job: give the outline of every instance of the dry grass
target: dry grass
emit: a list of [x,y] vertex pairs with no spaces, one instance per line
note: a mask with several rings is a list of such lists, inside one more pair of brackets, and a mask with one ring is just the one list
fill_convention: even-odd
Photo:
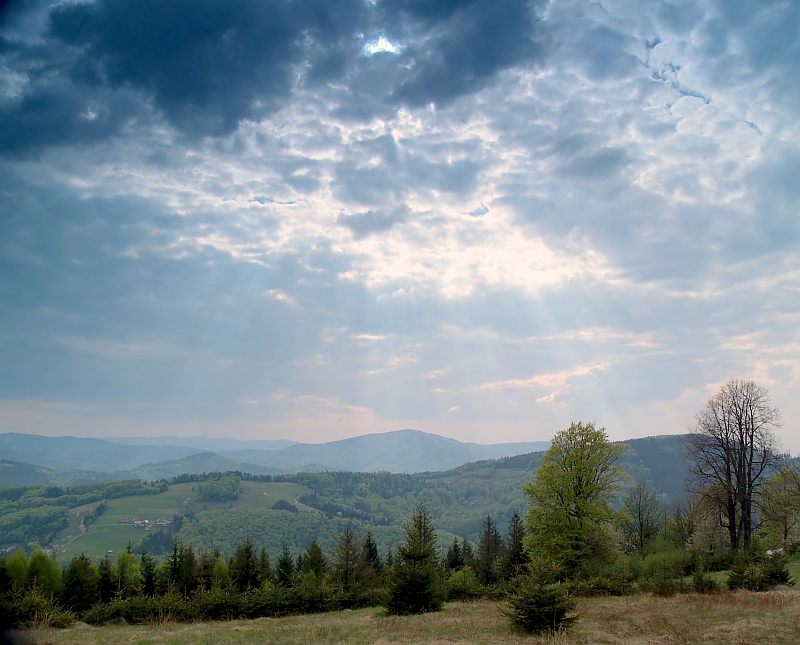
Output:
[[163,623],[150,626],[109,626],[98,628],[81,625],[62,630],[40,629],[15,634],[26,642],[41,645],[117,645],[132,643],[155,645],[210,645],[219,643],[281,645],[346,644],[382,645],[395,644],[487,644],[499,642],[513,644],[592,645],[721,644],[743,645],[752,643],[791,644],[800,642],[800,591],[779,590],[760,594],[743,592],[708,595],[680,595],[668,598],[659,598],[647,595],[580,600],[577,610],[581,617],[569,633],[534,638],[515,631],[499,611],[500,603],[486,601],[448,604],[442,612],[413,617],[388,617],[380,609],[371,609],[275,619],[187,624]]

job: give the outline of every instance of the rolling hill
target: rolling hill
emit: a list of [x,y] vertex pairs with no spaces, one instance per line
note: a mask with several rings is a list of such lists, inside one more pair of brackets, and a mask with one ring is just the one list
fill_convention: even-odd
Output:
[[[282,441],[259,441],[241,442],[223,439],[165,437],[151,440],[136,438],[126,440],[86,439],[71,437],[49,437],[11,433],[0,434],[0,458],[39,467],[68,471],[100,471],[114,476],[87,476],[86,481],[114,478],[160,479],[187,473],[236,470],[253,474],[287,474],[296,472],[337,470],[367,472],[385,471],[399,473],[446,470],[471,461],[507,456],[546,449],[549,442],[532,442],[485,445],[463,442],[415,430],[400,431],[373,434],[320,444],[299,444]],[[201,446],[238,449],[210,451]],[[0,471],[0,485],[14,483],[3,479]],[[165,443],[172,440],[182,445]]]

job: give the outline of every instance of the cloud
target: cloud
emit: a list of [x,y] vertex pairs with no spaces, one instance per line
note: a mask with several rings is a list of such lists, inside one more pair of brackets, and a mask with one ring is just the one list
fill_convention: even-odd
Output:
[[3,402],[40,428],[55,417],[58,402],[69,402],[71,428],[101,418],[124,428],[181,426],[322,435],[326,428],[446,428],[454,435],[500,427],[544,439],[576,419],[594,419],[617,432],[658,432],[682,432],[709,389],[731,377],[754,377],[768,385],[787,415],[796,408],[798,243],[797,180],[800,101],[796,6],[781,2],[695,3],[485,2],[254,2],[250,0],[165,3],[100,0],[92,4],[22,3],[4,17],[0,47],[0,350]]
[[403,42],[403,31],[410,25],[413,31],[398,62],[406,67],[408,71],[391,94],[392,99],[409,105],[446,104],[458,97],[483,88],[498,72],[539,58],[542,54],[537,42],[538,33],[536,12],[541,5],[519,0],[512,0],[498,4],[469,0],[463,2],[441,3],[441,7],[415,2],[386,3],[385,7],[390,23],[387,29],[393,41]]
[[409,214],[409,209],[400,206],[391,213],[376,212],[372,210],[358,213],[346,214],[339,215],[338,222],[352,231],[356,238],[360,238],[372,234],[384,233],[390,230],[396,225],[403,222]]

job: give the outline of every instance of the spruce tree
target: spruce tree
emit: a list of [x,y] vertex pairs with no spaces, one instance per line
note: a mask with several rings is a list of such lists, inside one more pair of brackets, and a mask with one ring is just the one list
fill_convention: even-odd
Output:
[[498,580],[497,564],[503,554],[504,546],[499,532],[490,515],[487,515],[482,528],[475,565],[475,569],[479,582],[484,585],[494,585]]
[[285,546],[280,555],[276,564],[276,577],[278,585],[283,587],[287,587],[291,585],[294,572],[295,572],[295,563],[288,546]]
[[100,561],[98,568],[98,598],[101,604],[109,603],[114,598],[114,567],[113,563],[108,555]]
[[244,591],[251,589],[258,588],[260,580],[260,570],[259,563],[254,544],[248,537],[244,542],[237,547],[229,565],[229,573],[234,587],[239,591]]
[[311,572],[316,576],[320,577],[324,575],[328,569],[327,559],[317,541],[312,539],[307,550],[299,560],[299,568],[302,573]]
[[423,504],[415,509],[410,521],[406,527],[406,541],[398,546],[396,560],[388,575],[386,595],[384,604],[388,613],[400,615],[417,614],[441,609],[443,602],[443,584],[437,556],[435,531],[429,511]]
[[146,596],[151,596],[155,594],[156,565],[152,555],[146,552],[141,554],[140,562],[140,566],[142,573],[142,594]]
[[463,562],[463,566],[473,568],[474,570],[475,564],[475,555],[473,545],[465,536],[461,542],[461,551]]
[[273,577],[273,572],[269,555],[264,547],[262,547],[259,553],[258,565],[259,583],[261,587],[272,581]]
[[454,571],[463,568],[465,563],[464,562],[463,553],[458,538],[455,537],[445,556],[445,568],[449,571]]
[[63,574],[62,602],[70,611],[83,612],[89,609],[98,601],[98,573],[88,557],[85,553],[72,558]]
[[500,565],[500,574],[503,580],[508,580],[517,576],[526,571],[528,562],[528,556],[524,546],[524,539],[525,535],[523,523],[518,513],[514,511],[509,525],[505,542],[505,550]]
[[334,578],[344,592],[349,593],[352,591],[356,581],[355,577],[358,561],[358,547],[355,534],[352,529],[348,527],[336,540],[333,557],[333,568]]

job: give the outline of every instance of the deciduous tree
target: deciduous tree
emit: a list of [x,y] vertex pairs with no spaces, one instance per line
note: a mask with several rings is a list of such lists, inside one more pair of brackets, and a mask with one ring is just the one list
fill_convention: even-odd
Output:
[[800,472],[794,468],[785,468],[766,481],[759,496],[759,503],[763,528],[778,538],[776,546],[786,549],[800,540],[798,533],[800,528]]
[[691,464],[691,473],[697,489],[720,507],[731,548],[747,551],[750,547],[753,528],[753,511],[756,495],[771,467],[776,463],[778,446],[775,431],[780,425],[780,411],[771,405],[768,391],[751,380],[733,379],[724,384],[696,415],[693,432],[687,436],[686,445]]
[[625,550],[630,553],[641,553],[647,544],[663,531],[666,519],[666,512],[660,495],[649,489],[646,482],[640,480],[625,494],[620,512],[620,527],[623,537]]
[[529,509],[525,520],[529,533],[525,544],[532,560],[541,558],[559,571],[563,577],[572,577],[578,574],[582,564],[604,559],[611,554],[609,524],[613,514],[609,500],[617,490],[622,473],[614,464],[625,450],[624,446],[609,442],[604,428],[596,428],[594,424],[577,422],[555,435],[533,480],[522,486],[529,498]]

